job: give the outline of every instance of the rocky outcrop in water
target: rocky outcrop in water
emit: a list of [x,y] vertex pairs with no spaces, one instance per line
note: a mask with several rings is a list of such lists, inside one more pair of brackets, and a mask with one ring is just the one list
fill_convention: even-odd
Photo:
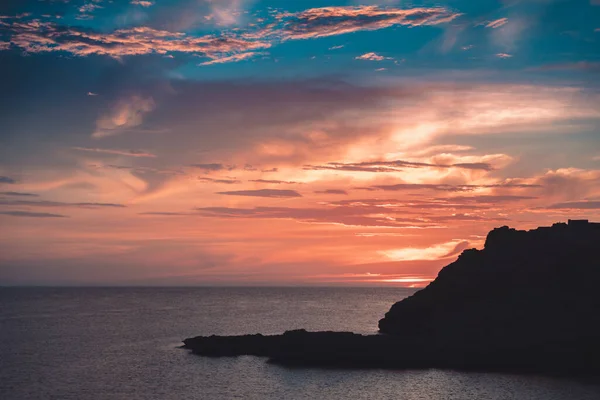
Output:
[[441,270],[437,278],[426,288],[395,304],[378,324],[382,335],[365,336],[344,332],[307,332],[302,330],[271,336],[256,335],[221,337],[199,337],[185,340],[185,347],[200,355],[216,356],[252,355],[269,357],[271,361],[284,364],[349,367],[414,368],[453,368],[483,370],[503,370],[574,374],[600,374],[600,224],[569,220],[569,224],[559,224],[530,231],[520,231],[504,227],[495,229],[488,234],[483,250],[465,250],[454,263]]

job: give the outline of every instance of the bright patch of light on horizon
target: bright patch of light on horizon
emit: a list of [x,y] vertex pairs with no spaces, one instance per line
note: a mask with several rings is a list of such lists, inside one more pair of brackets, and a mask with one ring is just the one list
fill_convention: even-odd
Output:
[[380,251],[379,253],[394,261],[405,261],[428,260],[435,260],[443,258],[452,252],[461,241],[452,241],[450,242],[436,245],[426,248],[415,248],[411,247]]
[[417,283],[430,282],[433,280],[429,278],[408,277],[404,277],[406,278],[398,278],[386,279],[380,280],[380,282],[393,283]]

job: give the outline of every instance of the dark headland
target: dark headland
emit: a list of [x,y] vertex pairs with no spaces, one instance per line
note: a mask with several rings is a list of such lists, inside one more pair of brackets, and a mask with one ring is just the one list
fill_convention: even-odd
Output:
[[437,278],[425,288],[395,304],[379,323],[380,335],[360,335],[348,332],[308,332],[304,330],[288,331],[281,335],[266,336],[262,335],[196,337],[184,340],[184,347],[202,356],[227,356],[250,355],[266,357],[272,362],[288,365],[360,368],[444,368],[486,371],[501,371],[600,376],[600,224],[570,220],[568,224],[560,223],[523,232],[503,226],[489,232],[483,250],[466,250],[455,261],[441,270]]

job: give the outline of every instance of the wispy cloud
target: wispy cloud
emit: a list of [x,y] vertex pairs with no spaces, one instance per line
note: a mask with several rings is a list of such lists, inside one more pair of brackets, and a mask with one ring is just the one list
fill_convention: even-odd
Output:
[[[459,196],[437,197],[426,199],[417,199],[413,198],[397,199],[383,198],[353,199],[330,201],[326,203],[331,206],[363,209],[369,212],[374,212],[378,209],[377,213],[387,212],[392,214],[396,213],[402,215],[415,214],[422,218],[422,222],[436,217],[430,215],[429,211],[437,212],[441,211],[448,212],[467,212],[471,213],[489,210],[498,204],[511,203],[517,203],[525,200],[529,201],[537,199],[536,197],[505,195],[474,195],[472,196]],[[471,219],[476,218],[472,216]]]
[[262,54],[258,52],[246,52],[248,53],[243,53],[226,56],[213,58],[212,60],[208,61],[198,64],[200,66],[204,66],[209,65],[226,63],[233,62],[237,62],[250,59]]
[[39,201],[17,200],[0,200],[0,206],[17,206],[40,207],[65,207],[88,208],[125,208],[126,206],[122,204],[110,203],[97,203],[89,202],[71,203],[65,202],[47,201],[43,200]]
[[16,182],[15,180],[9,177],[5,176],[0,176],[0,183],[13,184],[17,183]]
[[600,196],[598,189],[600,186],[600,170],[586,170],[574,168],[564,168],[555,170],[548,170],[545,174],[529,179],[529,182],[540,185],[539,194],[547,199],[552,199],[556,202],[577,201],[595,196]]
[[96,131],[92,135],[93,138],[102,138],[123,133],[142,124],[144,116],[155,109],[156,105],[154,101],[151,97],[132,96],[118,102],[109,113],[101,117],[96,123],[97,127]]
[[320,191],[315,191],[316,194],[324,194],[343,195],[348,195],[348,193],[346,190],[336,189],[328,189]]
[[259,49],[269,48],[270,43],[256,40],[248,40],[232,36],[189,36],[184,33],[167,31],[141,26],[131,28],[116,30],[111,33],[97,32],[71,27],[62,27],[50,22],[42,22],[38,20],[23,22],[13,22],[8,29],[12,32],[11,43],[29,53],[60,52],[66,52],[77,56],[104,55],[116,58],[127,56],[150,54],[187,53],[218,59],[228,55]]
[[492,28],[494,29],[499,28],[503,26],[508,23],[508,18],[501,18],[487,23],[486,26],[486,28]]
[[538,197],[527,196],[517,195],[476,195],[472,196],[456,196],[434,199],[437,201],[443,201],[450,204],[493,204],[511,202],[515,202],[527,200],[537,200]]
[[513,56],[513,55],[506,53],[498,53],[497,52],[496,57],[504,59],[512,58]]
[[553,204],[547,207],[547,209],[559,210],[559,209],[582,210],[593,210],[600,209],[600,201],[578,201],[574,202],[570,202],[560,203]]
[[302,197],[302,195],[296,191],[292,190],[263,189],[257,190],[244,190],[234,191],[218,192],[217,194],[235,196],[262,197],[271,198],[293,198]]
[[460,15],[441,7],[427,8],[422,7],[403,9],[389,7],[383,8],[376,6],[369,6],[349,7],[340,6],[336,7],[313,8],[297,13],[285,13],[278,16],[283,22],[283,26],[278,33],[284,39],[305,39],[332,36],[359,31],[379,30],[396,25],[412,26],[429,25],[437,25],[451,21]]
[[156,216],[189,216],[198,215],[197,213],[193,213],[189,212],[188,213],[182,212],[142,212],[144,213],[140,213],[137,215]]
[[72,147],[73,150],[105,154],[126,156],[131,157],[142,157],[153,158],[157,156],[146,151],[138,150],[132,150],[110,149],[99,148],[77,147]]
[[219,163],[201,163],[199,164],[192,164],[188,166],[190,167],[197,168],[203,170],[207,172],[221,171],[226,170],[230,171],[235,169],[236,167],[232,165],[226,165]]
[[491,171],[494,169],[490,164],[481,162],[477,163],[436,164],[421,162],[415,162],[399,160],[393,160],[389,161],[374,161],[355,163],[344,163],[334,162],[323,165],[308,165],[303,168],[306,170],[332,170],[345,171],[368,172],[380,173],[381,172],[397,172],[407,168],[439,168],[443,169],[454,168],[470,169],[475,170]]
[[0,211],[0,215],[6,215],[16,217],[40,218],[66,218],[67,216],[59,214],[47,213],[43,213],[23,211]]
[[230,208],[226,207],[203,207],[195,210],[205,216],[232,219],[292,219],[309,223],[321,223],[336,224],[350,226],[390,227],[423,226],[430,225],[425,221],[412,218],[394,218],[389,216],[381,215],[383,210],[372,207],[339,207],[331,209],[323,208],[301,208],[279,207]]
[[255,179],[253,180],[249,180],[249,182],[261,183],[268,184],[298,184],[299,182],[292,181],[274,180],[259,179]]
[[238,184],[243,183],[239,180],[235,179],[216,179],[204,177],[199,177],[198,180],[206,182],[216,183],[227,184]]
[[399,183],[401,184],[383,185],[378,185],[362,188],[358,188],[356,189],[371,190],[396,191],[419,190],[428,190],[448,192],[468,192],[484,188],[527,188],[540,187],[540,185],[532,184],[515,184],[509,183],[505,184],[475,185],[471,185],[467,184],[463,185],[435,184]]
[[[421,228],[435,228],[441,223],[446,223],[450,221],[497,221],[497,218],[486,218],[476,215],[457,214],[451,215],[430,215],[422,210],[416,214],[401,207],[397,208],[368,204],[355,204],[350,200],[339,202],[340,206],[324,208],[260,207],[248,208],[213,207],[202,207],[195,210],[204,216],[231,219],[292,219],[308,223],[331,224],[351,226],[374,227]],[[337,202],[330,202],[331,206]]]
[[30,193],[16,192],[8,191],[6,192],[0,192],[0,195],[8,196],[21,197],[37,197],[40,195]]

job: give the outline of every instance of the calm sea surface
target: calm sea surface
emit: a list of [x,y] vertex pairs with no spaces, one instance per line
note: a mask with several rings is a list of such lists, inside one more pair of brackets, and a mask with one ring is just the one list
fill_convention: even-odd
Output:
[[368,399],[532,399],[549,400],[600,399],[600,384],[542,377],[457,372],[433,370],[417,371],[290,369],[265,363],[263,359],[248,357],[213,359],[199,357],[177,348],[185,337],[211,334],[280,333],[287,329],[302,328],[313,330],[349,330],[362,333],[375,333],[377,321],[394,302],[410,294],[411,290],[387,288],[78,288],[59,289],[41,288],[22,289],[0,288],[0,400],[65,399],[87,400],[104,399]]

